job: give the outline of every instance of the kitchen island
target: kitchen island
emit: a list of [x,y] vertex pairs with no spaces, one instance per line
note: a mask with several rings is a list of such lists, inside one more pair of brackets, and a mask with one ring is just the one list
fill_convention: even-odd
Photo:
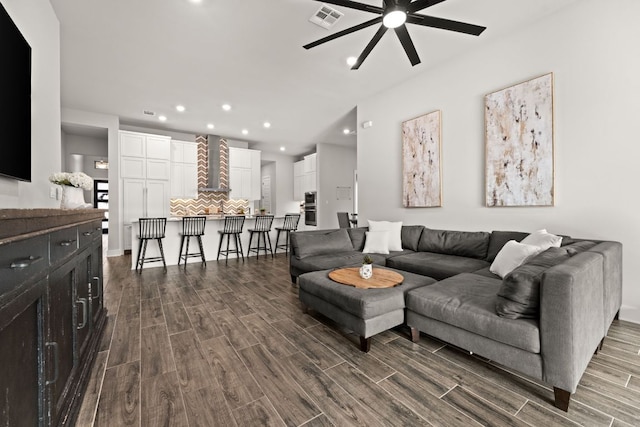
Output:
[[[165,237],[162,241],[166,265],[177,265],[180,255],[180,246],[182,226],[182,217],[172,216],[167,219]],[[220,214],[204,215],[207,219],[205,229],[205,233],[202,237],[202,241],[206,260],[215,262],[217,256],[220,237],[218,230],[224,230],[224,215]],[[131,269],[135,269],[138,250],[140,243],[138,238],[139,230],[138,220],[132,221],[131,234]],[[254,227],[256,215],[246,215],[241,239],[243,252],[246,258],[250,234],[247,230]],[[284,216],[276,216],[273,222],[270,235],[274,252],[275,250],[277,232],[275,228],[283,225]],[[146,257],[161,256],[157,243],[152,240],[147,244]],[[196,238],[191,238],[189,249],[191,253],[199,251]],[[161,262],[145,263],[143,268],[163,267]],[[188,263],[201,263],[200,257],[188,258]],[[235,254],[231,254],[228,258],[236,258]],[[229,247],[233,247],[234,243],[233,238]],[[226,237],[222,245],[226,248]],[[256,245],[257,236],[252,244]],[[264,256],[262,250],[259,256]],[[224,255],[219,258],[224,260]],[[252,252],[252,256],[257,255]]]

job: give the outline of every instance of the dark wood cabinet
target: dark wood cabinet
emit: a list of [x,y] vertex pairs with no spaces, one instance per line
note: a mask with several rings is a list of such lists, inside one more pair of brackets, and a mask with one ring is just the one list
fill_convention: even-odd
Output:
[[66,223],[64,219],[53,218],[54,226],[51,230],[43,229],[23,236],[0,237],[0,330],[0,425],[46,426],[51,425],[73,425],[96,353],[105,321],[106,311],[103,307],[102,282],[102,238],[101,211],[88,211],[88,219]]

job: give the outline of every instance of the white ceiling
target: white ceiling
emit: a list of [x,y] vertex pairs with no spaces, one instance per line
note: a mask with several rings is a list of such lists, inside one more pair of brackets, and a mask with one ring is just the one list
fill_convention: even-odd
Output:
[[[487,30],[479,37],[411,25],[407,26],[423,63],[412,68],[396,36],[388,31],[357,72],[350,70],[345,61],[348,56],[358,56],[379,27],[373,26],[309,50],[302,49],[302,45],[373,18],[374,14],[336,6],[345,15],[330,32],[307,21],[322,3],[310,0],[203,0],[199,5],[187,0],[51,0],[61,24],[61,94],[63,107],[117,115],[122,123],[192,133],[211,133],[250,142],[252,147],[275,152],[283,145],[289,155],[309,153],[317,142],[355,146],[356,135],[343,135],[342,128],[356,128],[356,105],[361,100],[412,77],[457,55],[480,46],[556,11],[578,0],[447,0],[420,13],[487,26]],[[169,117],[165,124],[143,114],[144,109]],[[360,2],[380,6],[383,0],[363,0]],[[221,111],[223,102],[234,106],[230,112]],[[179,103],[187,107],[183,114],[174,109]],[[264,120],[272,123],[270,130],[262,127]],[[206,123],[215,123],[215,130],[207,130]],[[246,137],[240,133],[245,127],[250,133]]]

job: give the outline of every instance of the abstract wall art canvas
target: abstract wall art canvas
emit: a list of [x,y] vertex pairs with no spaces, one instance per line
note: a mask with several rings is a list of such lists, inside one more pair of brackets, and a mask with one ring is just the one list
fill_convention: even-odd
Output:
[[486,168],[486,205],[490,207],[499,206],[554,206],[554,142],[553,113],[553,74],[550,73],[490,94],[485,96]]
[[434,111],[402,123],[403,180],[403,207],[442,207],[441,174],[441,111]]

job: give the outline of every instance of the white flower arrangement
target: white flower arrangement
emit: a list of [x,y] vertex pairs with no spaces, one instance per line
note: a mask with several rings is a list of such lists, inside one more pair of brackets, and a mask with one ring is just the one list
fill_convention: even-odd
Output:
[[71,186],[81,188],[85,190],[91,190],[93,187],[93,179],[84,173],[82,172],[74,172],[72,173],[66,172],[53,173],[49,178],[49,181],[55,184],[66,186]]

